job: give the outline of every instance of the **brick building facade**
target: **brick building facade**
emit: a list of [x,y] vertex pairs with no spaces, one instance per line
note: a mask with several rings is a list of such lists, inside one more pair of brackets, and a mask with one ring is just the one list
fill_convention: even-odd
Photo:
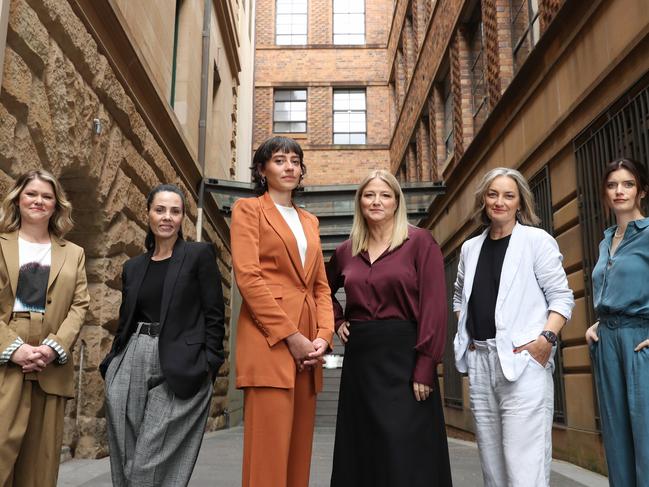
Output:
[[[364,26],[362,39],[354,39],[355,44],[347,44],[334,38],[341,31],[334,32],[334,3],[330,0],[256,0],[255,78],[253,151],[263,140],[275,134],[286,135],[295,138],[304,149],[308,173],[305,182],[310,185],[353,183],[373,168],[389,168],[390,117],[394,115],[391,111],[387,80],[386,48],[389,35],[391,0],[377,0],[352,3],[361,5]],[[346,90],[365,96],[364,120],[358,122],[357,136],[366,136],[362,143],[347,142],[341,143],[334,138],[334,97]],[[306,105],[305,116],[297,116],[307,127],[298,127],[291,132],[285,132],[286,126],[277,126],[278,116],[275,109],[278,104],[277,94],[294,90],[303,91],[300,110]],[[295,23],[304,37],[292,39],[278,39],[282,32],[282,21],[291,21],[290,15],[300,16]]]

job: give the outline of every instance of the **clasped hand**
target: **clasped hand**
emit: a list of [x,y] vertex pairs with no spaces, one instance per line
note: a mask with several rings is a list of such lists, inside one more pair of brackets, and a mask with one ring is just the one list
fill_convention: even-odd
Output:
[[286,338],[286,342],[290,352],[294,359],[298,370],[301,371],[308,367],[311,367],[324,362],[324,355],[328,348],[328,343],[323,338],[317,338],[311,341],[299,332],[298,332]]
[[10,359],[10,361],[20,366],[23,373],[36,372],[40,372],[55,359],[56,354],[52,348],[47,345],[41,345],[36,347],[25,343],[15,350]]

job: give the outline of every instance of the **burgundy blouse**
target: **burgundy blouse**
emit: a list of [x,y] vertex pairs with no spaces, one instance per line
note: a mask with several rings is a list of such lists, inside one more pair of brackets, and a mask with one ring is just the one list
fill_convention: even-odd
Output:
[[[440,248],[427,230],[409,226],[409,237],[402,245],[392,251],[386,251],[371,264],[367,251],[352,257],[350,240],[345,241],[336,250],[327,267],[327,273],[333,301],[336,329],[345,321],[392,320],[409,320],[417,323],[416,363],[412,378],[415,382],[432,385],[436,366],[442,359],[446,340],[447,308],[443,257]],[[344,311],[335,297],[336,290],[344,286],[346,294],[346,307]]]

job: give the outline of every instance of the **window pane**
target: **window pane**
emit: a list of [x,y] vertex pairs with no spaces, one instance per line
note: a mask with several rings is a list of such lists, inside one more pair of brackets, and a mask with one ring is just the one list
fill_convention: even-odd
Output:
[[291,96],[291,91],[287,90],[278,90],[276,91],[275,92],[275,100],[278,101],[286,101],[290,100]]
[[294,90],[292,91],[291,92],[291,99],[294,100],[302,101],[306,101],[307,95],[307,91],[305,90]]
[[291,132],[306,132],[306,123],[304,122],[293,122],[290,124],[291,128]]
[[334,134],[334,144],[349,144],[350,137],[349,134]]
[[364,18],[364,14],[349,14],[347,22],[349,28],[348,33],[353,34],[357,34],[364,33],[364,24],[365,20]]
[[294,35],[292,44],[297,45],[303,45],[307,44],[307,36],[305,35]]
[[350,144],[365,144],[366,142],[366,134],[362,133],[358,133],[356,134],[350,134]]
[[290,130],[290,123],[286,122],[276,122],[274,126],[274,131],[277,132],[289,132]]
[[291,112],[291,115],[290,120],[293,121],[305,121],[306,119],[306,112],[304,111],[293,111],[295,112]]

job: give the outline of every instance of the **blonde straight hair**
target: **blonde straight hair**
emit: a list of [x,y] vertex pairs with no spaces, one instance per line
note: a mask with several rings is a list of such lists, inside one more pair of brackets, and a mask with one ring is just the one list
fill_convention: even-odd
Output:
[[49,221],[49,232],[59,238],[61,238],[73,228],[73,221],[71,215],[72,211],[72,207],[70,203],[66,198],[64,190],[56,178],[50,173],[44,170],[31,170],[18,177],[13,186],[5,197],[0,206],[0,232],[7,233],[16,231],[20,229],[21,223],[20,211],[18,205],[20,195],[30,181],[37,179],[50,183],[52,186],[55,197],[55,209]]
[[401,245],[408,237],[408,228],[407,211],[404,194],[396,178],[390,172],[383,170],[375,170],[370,173],[360,184],[355,195],[355,202],[353,223],[350,237],[352,245],[352,255],[356,255],[363,251],[368,251],[370,233],[367,223],[362,213],[360,202],[365,187],[374,179],[379,179],[387,184],[393,192],[396,198],[397,206],[394,216],[394,224],[389,249],[390,251]]
[[502,167],[497,167],[486,173],[475,191],[474,219],[486,226],[490,226],[491,222],[487,215],[485,204],[485,196],[492,182],[497,178],[503,176],[511,178],[516,184],[519,192],[521,210],[517,212],[516,218],[519,223],[530,226],[537,226],[542,220],[535,214],[535,204],[533,194],[525,177],[518,170]]

